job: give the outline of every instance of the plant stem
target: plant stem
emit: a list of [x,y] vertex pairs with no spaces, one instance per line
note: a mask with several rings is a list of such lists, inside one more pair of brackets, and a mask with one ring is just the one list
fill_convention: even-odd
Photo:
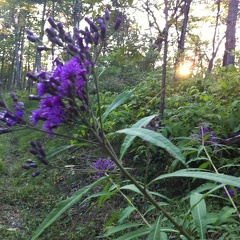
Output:
[[186,230],[174,220],[174,218],[159,205],[149,193],[148,190],[141,186],[123,166],[116,156],[115,152],[114,155],[105,143],[104,148],[105,152],[108,154],[112,161],[113,160],[117,166],[125,176],[131,182],[135,185],[146,198],[159,212],[163,213],[164,216],[178,229],[181,234],[185,236],[188,240],[192,240],[192,238]]
[[[240,214],[237,208],[235,203],[234,203],[233,199],[230,195],[226,187],[227,186],[223,186],[224,189],[233,207],[236,211],[239,219],[240,219]],[[219,173],[211,158],[204,145],[203,145],[205,153],[206,153],[208,159],[214,170],[218,175]]]
[[[148,227],[150,228],[151,226],[140,212],[133,204],[129,199],[120,189],[117,185],[118,184],[115,184],[111,178],[109,179],[111,182],[116,188],[120,193],[127,201],[132,207],[134,207],[137,212]],[[108,176],[107,173],[106,175]]]

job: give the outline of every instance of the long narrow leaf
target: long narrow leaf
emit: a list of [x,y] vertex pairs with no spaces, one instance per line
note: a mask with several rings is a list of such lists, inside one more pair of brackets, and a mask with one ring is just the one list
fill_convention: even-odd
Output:
[[202,171],[198,171],[198,169],[194,169],[188,170],[189,169],[184,169],[172,173],[166,174],[164,174],[156,178],[152,181],[149,183],[151,184],[162,179],[173,177],[184,177],[197,178],[214,181],[217,182],[232,186],[239,187],[240,187],[240,178],[223,174],[220,174]]
[[143,236],[149,234],[151,228],[140,228],[140,229],[130,232],[116,239],[117,240],[131,240],[135,238]]
[[[127,135],[124,140],[121,146],[120,155],[120,160],[122,159],[126,152],[129,147],[130,147],[136,136]],[[141,128],[142,126],[146,126],[153,118],[157,116],[156,114],[154,115],[150,115],[152,116],[145,117],[141,119],[132,126],[132,128]]]
[[237,211],[233,208],[231,208],[227,206],[225,206],[225,207],[221,209],[221,210],[218,214],[218,219],[216,223],[214,224],[218,226],[222,224],[223,223],[227,222],[232,214],[236,212]]
[[135,223],[125,223],[127,224],[123,224],[115,227],[108,228],[110,229],[103,235],[98,237],[99,238],[103,238],[111,235],[120,231],[121,231],[125,230],[129,228],[133,228],[141,226],[143,224]]
[[115,98],[112,103],[111,103],[103,114],[102,117],[102,121],[104,121],[106,119],[110,112],[117,108],[117,107],[126,101],[131,95],[133,91],[126,91],[122,93]]
[[48,160],[57,155],[60,154],[65,151],[75,146],[73,145],[65,145],[67,146],[62,146],[49,151],[47,154],[47,158]]
[[123,133],[134,136],[137,136],[146,141],[160,147],[164,149],[175,158],[182,162],[185,166],[186,165],[185,160],[185,158],[182,153],[180,149],[176,147],[173,143],[166,138],[160,133],[152,131],[152,130],[140,128],[130,128],[128,129],[123,129],[116,132],[121,133]]
[[132,206],[129,206],[125,208],[120,215],[119,218],[118,222],[121,223],[127,218],[128,218],[131,213],[136,210],[136,208]]
[[202,200],[202,194],[197,193],[193,193],[190,197],[190,204],[192,209],[191,210],[192,216],[195,223],[196,227],[199,237],[199,239],[203,239],[202,240],[206,239],[206,215],[207,213],[206,208],[206,204],[204,200],[203,198]]
[[159,216],[154,224],[152,225],[150,233],[148,236],[147,240],[161,240],[161,223],[162,219],[161,216]]
[[106,180],[106,176],[105,178],[102,178],[95,182],[89,185],[84,187],[76,192],[75,193],[75,194],[67,199],[62,201],[57,204],[56,208],[54,208],[44,220],[33,234],[31,240],[37,239],[43,232],[43,231],[53,223],[68,209],[81,200],[81,199],[90,189],[99,184],[105,180]]

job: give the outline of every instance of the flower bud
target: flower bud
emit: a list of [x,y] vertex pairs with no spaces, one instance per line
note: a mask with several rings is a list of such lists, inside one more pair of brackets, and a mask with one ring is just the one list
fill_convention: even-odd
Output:
[[34,81],[38,81],[38,77],[29,72],[28,73],[27,71],[26,76]]
[[37,159],[42,163],[46,165],[48,165],[48,163],[46,159],[42,156],[40,155],[36,155]]
[[14,102],[18,102],[16,101],[18,100],[14,92],[12,92],[11,91],[10,96]]
[[39,166],[35,163],[30,163],[30,167],[33,168],[37,168]]
[[29,95],[28,99],[31,100],[35,100],[39,101],[41,98],[39,96]]
[[33,178],[37,177],[40,173],[40,171],[38,169],[36,172],[32,173],[32,176]]
[[37,46],[37,51],[41,52],[42,51],[46,51],[51,49],[45,46]]
[[79,46],[81,50],[84,50],[83,39],[82,37],[78,37],[77,41]]
[[48,21],[50,24],[52,28],[57,28],[57,26],[54,21],[53,18],[49,17],[48,20]]
[[73,43],[73,40],[70,34],[66,34],[65,32],[64,36],[64,40],[69,43]]
[[50,37],[56,37],[57,36],[57,32],[52,28],[46,28],[45,30],[48,34]]
[[57,38],[48,36],[49,40],[54,44],[56,44],[60,46],[63,46],[63,43],[58,39]]
[[122,21],[122,19],[121,18],[117,18],[114,28],[114,30],[118,30]]
[[79,53],[79,49],[74,45],[71,43],[69,43],[68,46],[69,50],[76,53]]
[[36,150],[32,149],[30,149],[29,152],[34,155],[37,155],[38,153]]
[[64,28],[63,30],[63,25],[60,21],[57,25],[57,28],[58,26],[60,36],[63,37],[65,33]]
[[97,45],[98,45],[99,38],[100,36],[98,32],[97,31],[94,35],[93,40],[94,44]]
[[90,25],[91,32],[95,33],[93,32],[98,32],[98,29],[92,21],[90,24]]
[[20,166],[24,169],[28,169],[27,170],[31,168],[30,165],[22,164],[22,166]]
[[28,35],[33,35],[33,32],[31,30],[27,29],[26,32]]
[[39,150],[39,154],[40,154],[44,157],[46,157],[46,155],[45,151],[41,148]]
[[37,146],[34,141],[30,141],[30,145],[34,148],[38,147]]
[[32,42],[38,42],[41,40],[37,37],[32,35],[27,35],[27,39]]
[[110,18],[110,14],[108,8],[106,8],[105,11],[105,19],[108,21]]
[[101,30],[100,35],[101,33],[101,37],[103,40],[106,36],[106,27],[103,23],[100,28]]
[[30,159],[27,159],[26,162],[27,163],[31,164],[32,163],[34,162]]

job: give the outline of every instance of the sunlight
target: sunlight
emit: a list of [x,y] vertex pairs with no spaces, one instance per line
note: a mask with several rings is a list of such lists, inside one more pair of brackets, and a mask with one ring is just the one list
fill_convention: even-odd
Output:
[[193,66],[192,62],[188,61],[187,61],[183,63],[179,66],[178,70],[178,74],[181,76],[187,76],[191,74],[192,70],[192,66]]

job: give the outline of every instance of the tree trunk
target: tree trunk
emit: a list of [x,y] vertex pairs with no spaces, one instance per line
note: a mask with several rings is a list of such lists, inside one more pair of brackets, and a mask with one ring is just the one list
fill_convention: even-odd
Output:
[[221,0],[218,0],[216,4],[217,4],[217,10],[216,21],[215,25],[213,38],[212,41],[212,52],[210,60],[208,57],[209,63],[208,61],[208,66],[206,74],[206,77],[211,73],[216,56],[219,49],[220,45],[225,37],[224,35],[221,40],[220,39],[218,43],[216,46],[217,32],[219,25],[220,12],[220,8]]
[[234,53],[235,49],[236,41],[236,23],[238,11],[238,6],[239,0],[230,0],[229,4],[227,21],[226,36],[225,50],[223,58],[223,64],[221,65],[225,66],[234,65],[235,59]]
[[184,17],[182,25],[180,39],[179,37],[178,44],[178,50],[176,59],[174,67],[175,67],[175,74],[174,79],[176,79],[178,78],[177,73],[177,68],[181,62],[182,62],[184,58],[185,44],[185,39],[187,31],[187,27],[189,18],[190,5],[191,5],[192,0],[185,0],[183,8],[183,15]]
[[21,33],[20,20],[20,16],[19,14],[17,21],[17,23],[15,23],[14,30],[14,35],[15,39],[14,43],[15,47],[14,52],[14,60],[15,58],[14,65],[14,74],[13,83],[12,87],[14,88],[14,85],[17,84],[18,90],[21,90],[20,73],[21,72],[20,65],[20,55],[19,57],[20,49],[20,37]]
[[[164,53],[163,57],[162,74],[162,78],[161,91],[160,108],[160,114],[159,112],[160,117],[163,116],[165,107],[165,100],[166,84],[167,66],[168,47],[168,33],[166,30],[164,37]],[[169,29],[168,20],[168,0],[164,0],[165,8],[164,12],[165,14],[165,29]]]

